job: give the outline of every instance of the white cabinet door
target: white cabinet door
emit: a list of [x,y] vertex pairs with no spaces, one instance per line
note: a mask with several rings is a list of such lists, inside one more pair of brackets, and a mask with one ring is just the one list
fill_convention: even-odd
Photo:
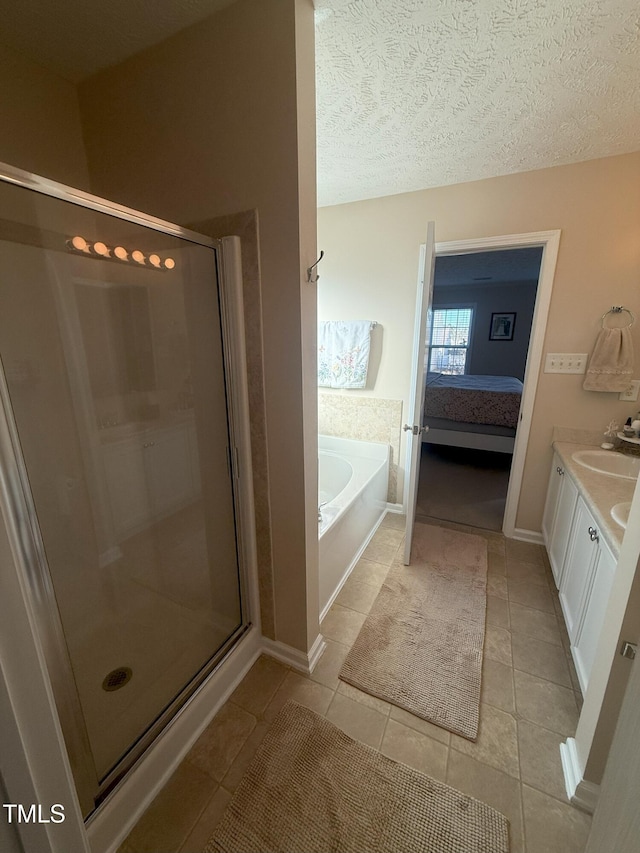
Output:
[[186,505],[196,497],[193,479],[193,460],[188,428],[179,426],[165,429],[151,430],[128,439],[105,445],[103,451],[105,473],[115,534],[118,542],[147,527],[164,516]]
[[150,433],[145,442],[145,462],[149,489],[154,518],[160,517],[186,504],[193,494],[190,453],[187,430],[183,428],[175,428]]
[[145,454],[142,441],[135,439],[119,442],[105,446],[103,452],[105,475],[116,537],[119,542],[130,532],[145,525],[151,515],[151,511],[145,463]]
[[614,577],[617,561],[606,544],[600,540],[598,544],[598,551],[593,580],[589,590],[583,617],[579,625],[575,642],[572,648],[572,652],[581,688],[584,694],[587,686],[602,628],[606,609]]
[[560,488],[562,480],[561,472],[562,468],[559,457],[556,452],[554,453],[552,463],[545,504],[542,525],[542,532],[545,545],[549,551],[550,545],[560,492]]
[[595,523],[584,502],[580,496],[577,503],[559,593],[569,638],[574,645],[582,617],[585,608],[598,549],[597,541],[591,531],[596,531]]
[[578,496],[577,488],[571,479],[561,468],[561,473],[556,472],[555,476],[560,480],[557,503],[548,549],[549,559],[556,584],[559,589],[562,585],[568,545],[573,526],[575,512]]

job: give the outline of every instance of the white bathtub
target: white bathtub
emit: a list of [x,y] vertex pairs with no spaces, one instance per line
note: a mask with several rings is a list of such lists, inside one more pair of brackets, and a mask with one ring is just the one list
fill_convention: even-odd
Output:
[[389,446],[385,444],[319,436],[319,502],[322,519],[318,524],[319,538],[319,582],[320,620],[324,617],[378,525],[386,511],[389,463]]

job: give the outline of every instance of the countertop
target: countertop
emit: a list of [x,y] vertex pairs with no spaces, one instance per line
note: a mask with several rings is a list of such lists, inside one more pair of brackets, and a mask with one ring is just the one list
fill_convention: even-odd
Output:
[[180,410],[160,417],[154,420],[125,422],[98,430],[101,445],[105,445],[143,436],[150,432],[166,429],[170,429],[191,423],[195,423],[195,416],[193,410]]
[[594,450],[599,448],[592,444],[584,444],[561,441],[553,441],[553,447],[561,460],[565,472],[570,475],[598,525],[599,531],[617,559],[625,530],[611,517],[610,510],[615,504],[632,500],[637,481],[607,475],[590,470],[572,459],[572,454],[581,450]]

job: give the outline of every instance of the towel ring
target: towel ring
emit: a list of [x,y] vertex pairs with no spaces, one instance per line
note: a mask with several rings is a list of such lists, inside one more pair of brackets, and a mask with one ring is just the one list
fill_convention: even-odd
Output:
[[618,328],[627,328],[631,326],[635,323],[635,316],[633,312],[629,309],[623,306],[613,306],[601,316],[601,320],[602,328],[611,328],[609,327],[605,327],[604,321],[606,317],[610,314],[619,314],[624,311],[630,314],[631,320],[628,326]]

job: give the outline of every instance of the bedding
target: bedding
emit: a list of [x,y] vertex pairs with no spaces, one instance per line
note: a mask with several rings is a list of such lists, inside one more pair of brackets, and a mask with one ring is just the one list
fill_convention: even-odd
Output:
[[482,375],[450,375],[439,373],[428,373],[425,400],[425,417],[445,418],[457,422],[480,424],[516,428],[519,414],[523,384],[517,377]]

